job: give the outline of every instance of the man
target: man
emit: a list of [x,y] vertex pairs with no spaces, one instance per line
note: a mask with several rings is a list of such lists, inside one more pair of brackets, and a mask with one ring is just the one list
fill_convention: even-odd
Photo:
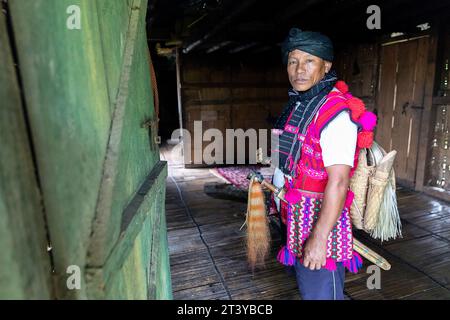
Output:
[[[356,165],[359,148],[369,145],[370,141],[359,141],[362,126],[358,120],[365,111],[364,106],[359,99],[353,98],[342,81],[337,82],[336,73],[331,69],[333,58],[333,47],[329,38],[317,32],[305,32],[293,27],[282,46],[283,60],[287,67],[287,72],[292,88],[289,92],[289,102],[278,119],[274,130],[279,136],[278,163],[274,176],[273,183],[279,187],[285,186],[287,190],[286,197],[289,204],[285,206],[275,199],[277,206],[287,227],[287,245],[280,250],[278,260],[284,264],[294,266],[300,294],[303,299],[344,299],[344,291],[345,266],[354,272],[360,265],[360,257],[353,252],[349,206],[353,195],[349,189],[349,182]],[[372,132],[363,132],[360,137],[366,136]]]

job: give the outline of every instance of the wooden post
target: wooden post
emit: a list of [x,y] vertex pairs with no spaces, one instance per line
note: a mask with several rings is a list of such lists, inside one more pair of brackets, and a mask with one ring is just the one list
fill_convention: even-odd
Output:
[[433,115],[435,115],[435,110],[433,110],[433,95],[435,79],[437,46],[438,36],[437,32],[434,32],[430,37],[430,43],[429,47],[427,68],[423,104],[424,108],[423,112],[421,128],[421,133],[419,139],[419,147],[417,165],[415,190],[419,191],[423,191],[425,182],[426,172],[426,168],[429,161],[428,157],[429,155],[429,145],[432,138],[431,136],[433,132],[430,128],[434,119]]
[[182,133],[183,125],[182,109],[181,92],[181,77],[180,66],[181,68],[180,57],[179,49],[177,46],[176,51],[176,67],[177,87],[177,93],[178,105],[179,125],[181,138],[183,138],[183,131]]

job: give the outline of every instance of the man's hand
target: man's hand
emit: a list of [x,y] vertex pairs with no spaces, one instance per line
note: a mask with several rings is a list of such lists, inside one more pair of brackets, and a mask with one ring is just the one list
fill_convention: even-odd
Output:
[[303,265],[307,268],[314,270],[318,270],[325,266],[326,262],[327,240],[326,238],[318,237],[312,233],[306,242],[303,255]]

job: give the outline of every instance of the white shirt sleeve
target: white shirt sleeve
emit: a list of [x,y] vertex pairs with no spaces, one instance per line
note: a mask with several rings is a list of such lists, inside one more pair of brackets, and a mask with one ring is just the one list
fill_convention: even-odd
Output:
[[353,167],[355,153],[357,140],[357,125],[350,120],[349,112],[343,111],[323,129],[320,138],[320,143],[322,150],[322,155],[324,166],[326,167],[337,164],[343,164]]

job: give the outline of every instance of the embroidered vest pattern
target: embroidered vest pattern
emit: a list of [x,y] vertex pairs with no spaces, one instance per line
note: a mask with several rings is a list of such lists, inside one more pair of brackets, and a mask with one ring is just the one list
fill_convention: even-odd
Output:
[[[298,139],[303,141],[300,158],[296,166],[296,174],[291,181],[285,181],[287,204],[282,204],[282,212],[285,216],[287,227],[287,245],[281,249],[278,255],[278,260],[285,265],[292,265],[296,258],[302,259],[303,247],[319,217],[325,189],[328,181],[328,176],[322,158],[322,150],[320,144],[320,134],[327,124],[343,111],[349,111],[352,121],[358,125],[358,140],[354,157],[354,165],[350,172],[350,178],[356,169],[360,149],[371,145],[373,140],[373,131],[364,130],[364,126],[358,121],[366,111],[361,100],[354,98],[349,92],[344,82],[340,81],[335,85],[339,91],[331,91],[325,102],[321,107],[315,120],[311,122],[305,135],[299,135]],[[355,273],[362,263],[362,259],[353,251],[353,240],[350,210],[351,203],[353,199],[353,194],[349,189],[344,207],[327,240],[327,269],[334,270],[336,262],[342,262],[351,271]]]

